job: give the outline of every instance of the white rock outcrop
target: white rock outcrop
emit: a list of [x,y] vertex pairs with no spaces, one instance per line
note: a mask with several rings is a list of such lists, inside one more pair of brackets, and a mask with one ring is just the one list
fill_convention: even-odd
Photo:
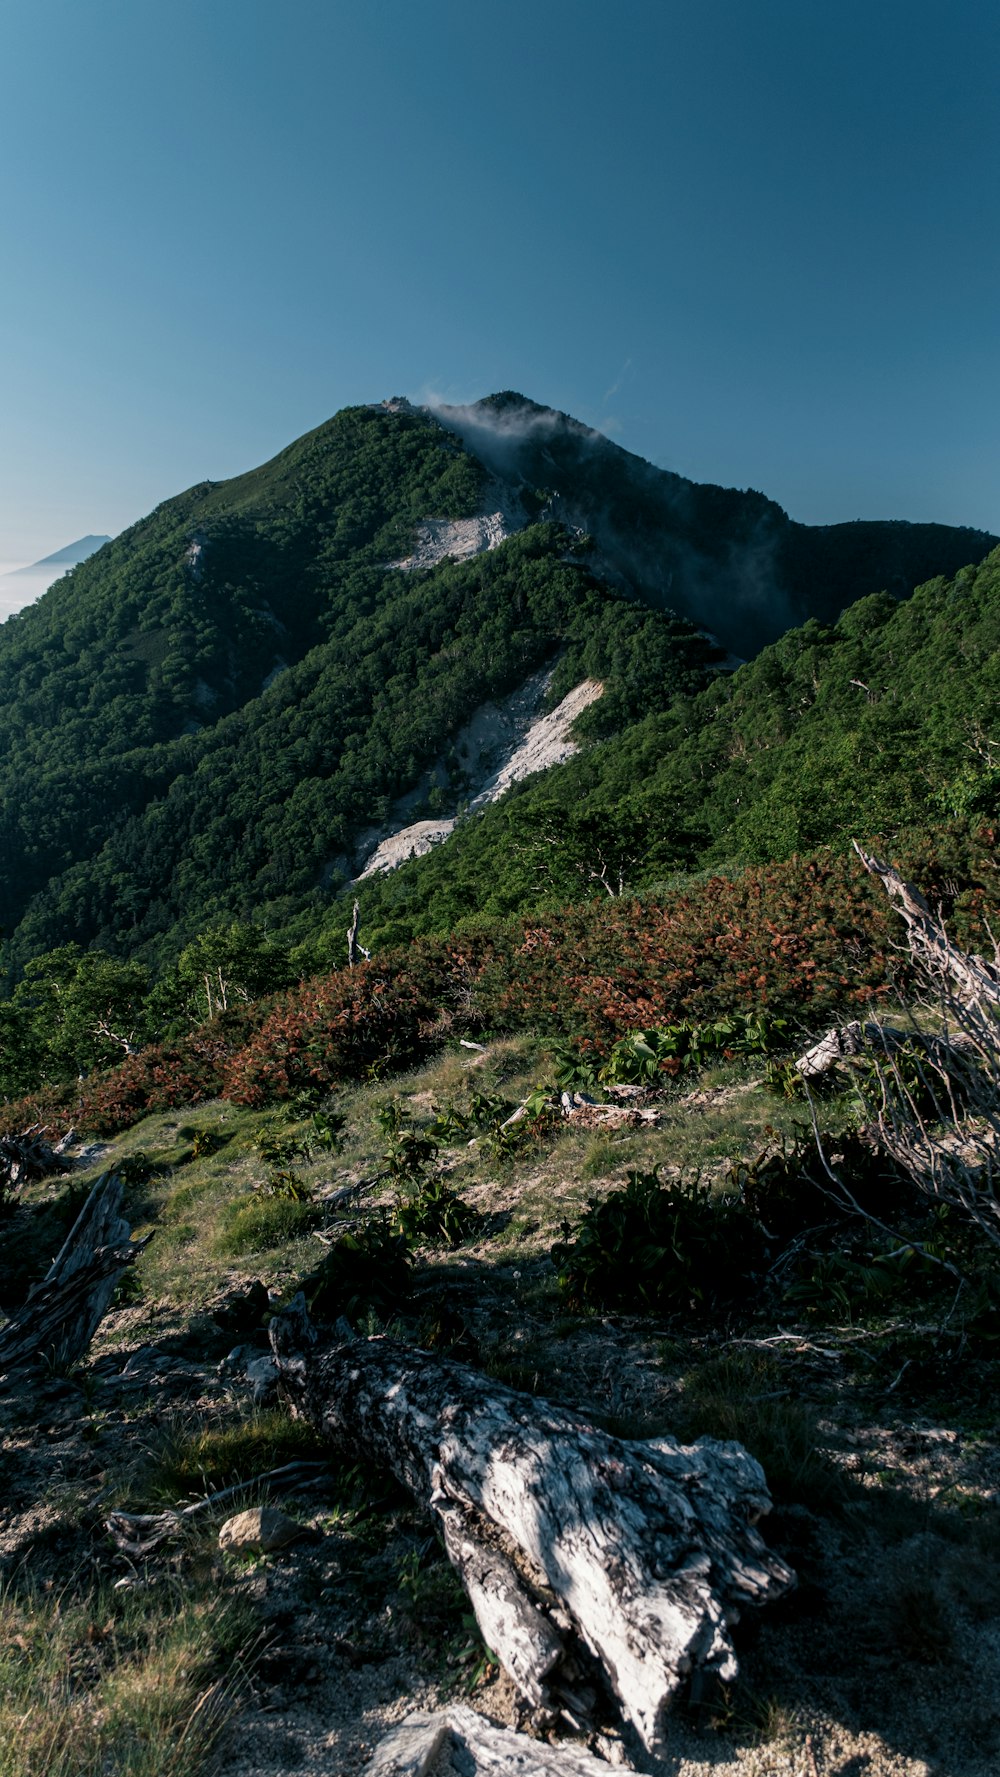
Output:
[[[489,756],[490,738],[508,741],[511,750],[470,801],[469,809],[475,812],[501,797],[514,783],[566,760],[578,751],[578,745],[570,733],[575,720],[603,694],[603,683],[589,678],[573,689],[552,712],[535,720],[519,738],[512,734],[510,721],[496,705],[484,705],[470,720],[457,742],[459,750],[472,744],[479,760]],[[389,871],[412,858],[421,856],[449,837],[456,824],[455,817],[409,823],[382,837],[367,857],[357,880]],[[543,692],[545,680],[537,675],[529,684]]]

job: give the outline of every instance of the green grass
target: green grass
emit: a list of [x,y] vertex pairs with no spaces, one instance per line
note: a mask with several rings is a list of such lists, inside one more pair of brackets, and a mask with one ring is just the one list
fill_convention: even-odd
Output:
[[325,1451],[315,1433],[303,1422],[291,1419],[285,1411],[276,1409],[251,1413],[248,1417],[220,1424],[209,1422],[179,1424],[169,1429],[146,1477],[144,1485],[151,1496],[176,1502],[252,1479],[294,1460],[320,1458]]
[[0,1777],[201,1777],[211,1752],[236,1703],[242,1679],[241,1657],[253,1641],[253,1622],[248,1608],[220,1595],[212,1582],[119,1590],[107,1585],[77,1589],[72,1579],[59,1591],[41,1592],[28,1583],[9,1583],[0,1595]]
[[681,1401],[669,1429],[688,1442],[704,1436],[741,1442],[761,1464],[775,1503],[796,1503],[828,1508],[844,1504],[850,1490],[842,1472],[820,1445],[816,1416],[797,1397],[778,1364],[763,1356],[735,1354],[713,1358],[683,1377]]
[[274,1197],[260,1197],[229,1205],[224,1212],[222,1227],[217,1237],[218,1251],[225,1255],[261,1254],[284,1245],[311,1231],[323,1214],[315,1205]]
[[629,1137],[598,1134],[593,1136],[582,1159],[580,1170],[581,1178],[588,1181],[601,1179],[612,1175],[633,1164],[639,1152],[639,1144]]
[[[84,1185],[121,1160],[145,1152],[156,1164],[152,1176],[127,1186],[125,1209],[134,1229],[156,1233],[134,1271],[143,1298],[155,1313],[170,1309],[182,1317],[203,1310],[228,1289],[249,1280],[260,1271],[262,1256],[269,1281],[283,1287],[307,1270],[317,1255],[308,1231],[318,1217],[294,1213],[306,1207],[250,1194],[266,1181],[270,1170],[256,1147],[261,1133],[301,1136],[306,1126],[283,1110],[261,1114],[217,1100],[149,1117],[110,1144],[110,1151],[81,1179]],[[337,1157],[317,1155],[315,1163],[302,1169],[306,1181],[329,1178]],[[113,1325],[101,1329],[100,1343],[114,1340]]]
[[[470,1346],[459,1354],[501,1382],[570,1402],[619,1435],[737,1438],[760,1460],[777,1507],[772,1532],[808,1590],[821,1558],[810,1541],[812,1517],[780,1509],[800,1505],[871,1546],[871,1585],[862,1602],[874,1631],[933,1681],[958,1677],[969,1624],[992,1622],[1000,1602],[1000,1538],[994,1509],[959,1492],[946,1504],[848,1477],[827,1447],[835,1441],[817,1419],[860,1406],[869,1425],[888,1406],[905,1414],[904,1393],[884,1394],[917,1344],[846,1345],[836,1381],[784,1345],[763,1352],[724,1344],[715,1325],[696,1337],[684,1316],[668,1342],[653,1327],[606,1361],[598,1317],[568,1314],[546,1255],[564,1220],[623,1183],[628,1170],[697,1170],[721,1190],[729,1162],[778,1145],[803,1118],[803,1108],[765,1094],[744,1067],[718,1065],[665,1094],[660,1126],[609,1134],[562,1126],[499,1166],[482,1145],[442,1148],[450,1188],[470,1194],[484,1230],[473,1252],[420,1255],[412,1291],[357,1319],[358,1328],[420,1342],[449,1298],[457,1326],[474,1298]],[[153,1401],[130,1405],[127,1434],[109,1422],[95,1384],[83,1433],[108,1464],[108,1499],[130,1511],[183,1503],[241,1481],[248,1487],[169,1547],[148,1590],[117,1593],[55,1573],[59,1594],[19,1582],[0,1596],[0,1777],[206,1777],[220,1727],[238,1695],[241,1654],[254,1640],[247,1612],[225,1597],[229,1578],[213,1546],[219,1517],[269,1497],[258,1477],[290,1460],[325,1455],[311,1432],[279,1411],[251,1411],[244,1395],[178,1415],[163,1431]],[[157,1234],[136,1268],[143,1295],[103,1327],[99,1341],[154,1339],[258,1277],[288,1294],[320,1262],[321,1249],[308,1230],[319,1205],[269,1197],[262,1144],[308,1140],[309,1118],[282,1107],[257,1113],[217,1103],[150,1118],[113,1143],[92,1174],[114,1167],[116,1157],[145,1152],[156,1164],[128,1186],[129,1214]],[[481,1661],[456,1584],[403,1497],[371,1463],[348,1469],[334,1459],[323,1506],[342,1561],[333,1590],[365,1623],[387,1610],[377,1636],[454,1682]],[[343,1089],[335,1098],[346,1125],[336,1151],[288,1162],[311,1190],[372,1176],[381,1166],[388,1139],[374,1118],[378,1104],[395,1097],[418,1132],[447,1104],[467,1111],[473,1091],[518,1102],[551,1071],[541,1043],[501,1039],[482,1057],[452,1048],[407,1074]],[[786,1752],[797,1733],[789,1702],[747,1658],[747,1683],[726,1700],[718,1726]],[[33,1190],[36,1248],[54,1241],[64,1184]],[[47,1501],[60,1507],[59,1535],[79,1533],[81,1561],[92,1537],[82,1488],[62,1508],[52,1485]],[[326,1596],[326,1576],[303,1562],[302,1601]],[[996,1417],[984,1392],[980,1436],[988,1447]],[[940,1376],[941,1424],[953,1424]],[[834,1125],[842,1109],[826,1103],[823,1122]],[[358,1285],[357,1260],[348,1260],[348,1282]]]

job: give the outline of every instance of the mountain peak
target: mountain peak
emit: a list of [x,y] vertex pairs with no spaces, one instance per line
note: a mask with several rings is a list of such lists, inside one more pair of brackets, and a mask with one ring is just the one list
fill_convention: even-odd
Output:
[[112,539],[106,535],[89,534],[84,537],[76,540],[61,549],[17,570],[6,578],[12,578],[16,575],[34,575],[42,571],[57,567],[68,568],[86,559]]

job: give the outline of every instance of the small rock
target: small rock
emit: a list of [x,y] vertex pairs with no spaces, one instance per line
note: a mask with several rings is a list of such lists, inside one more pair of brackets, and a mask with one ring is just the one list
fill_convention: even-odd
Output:
[[233,1347],[220,1362],[218,1368],[221,1375],[246,1374],[247,1366],[259,1356],[258,1348],[250,1344],[242,1343]]
[[259,1405],[268,1400],[276,1391],[278,1379],[278,1366],[272,1357],[260,1357],[246,1365],[245,1375],[248,1382],[252,1386],[254,1403]]
[[256,1507],[238,1513],[223,1524],[219,1532],[219,1545],[221,1549],[239,1553],[269,1553],[286,1546],[303,1534],[303,1527],[278,1509],[271,1507]]

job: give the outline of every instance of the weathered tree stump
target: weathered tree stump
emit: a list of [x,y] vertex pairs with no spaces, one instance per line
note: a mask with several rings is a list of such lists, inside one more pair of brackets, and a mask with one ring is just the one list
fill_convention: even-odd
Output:
[[54,1147],[45,1139],[42,1124],[36,1124],[20,1132],[0,1137],[0,1198],[6,1195],[11,1197],[27,1183],[55,1173],[70,1171],[73,1163],[65,1158],[60,1143]]
[[538,1715],[584,1726],[602,1681],[649,1751],[662,1750],[670,1702],[697,1669],[731,1682],[738,1668],[729,1631],[743,1606],[778,1596],[795,1582],[790,1568],[764,1544],[753,1524],[771,1506],[762,1469],[740,1445],[707,1439],[686,1448],[669,1437],[631,1442],[600,1431],[579,1414],[508,1388],[472,1369],[388,1339],[344,1339],[320,1348],[300,1295],[271,1325],[272,1344],[285,1392],[295,1409],[333,1443],[385,1465],[431,1513],[472,1603],[483,1636]]
[[122,1271],[133,1262],[152,1236],[131,1242],[129,1225],[120,1214],[124,1188],[116,1174],[104,1174],[95,1184],[65,1242],[42,1281],[32,1288],[21,1308],[0,1329],[0,1375],[7,1376],[42,1361],[57,1369],[66,1369],[84,1355],[107,1308]]

